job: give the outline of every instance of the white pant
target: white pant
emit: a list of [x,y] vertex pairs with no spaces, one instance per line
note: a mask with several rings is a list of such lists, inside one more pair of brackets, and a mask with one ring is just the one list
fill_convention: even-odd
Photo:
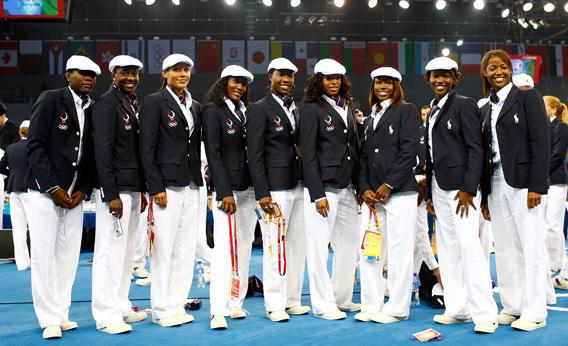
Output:
[[12,226],[12,233],[14,249],[14,254],[16,265],[18,270],[25,270],[29,268],[30,264],[30,257],[27,242],[28,221],[29,217],[26,211],[28,200],[28,196],[27,192],[12,192],[10,195],[10,214]]
[[[148,212],[149,206],[140,214],[138,228],[135,236],[136,238],[136,245],[134,257],[133,268],[144,267],[146,266],[146,264],[148,253]],[[148,195],[146,194],[147,199],[149,203]]]
[[493,244],[493,238],[491,222],[484,219],[482,214],[480,211],[479,216],[479,238],[481,242],[483,253],[486,258],[487,263],[490,269],[490,258],[491,248]]
[[479,222],[480,198],[479,194],[472,200],[477,210],[469,207],[469,215],[462,218],[456,214],[457,201],[455,197],[458,190],[444,191],[438,185],[434,176],[432,182],[432,192],[437,224],[437,234],[438,257],[444,290],[445,313],[455,318],[462,319],[469,318],[471,313],[474,323],[497,323],[497,307],[493,297],[489,267],[483,253],[479,236]]
[[546,230],[546,241],[550,270],[557,271],[561,269],[565,257],[566,257],[564,232],[563,234],[565,210],[565,203],[568,187],[568,185],[552,185],[549,187],[547,200],[545,208]]
[[540,322],[546,320],[547,315],[546,304],[547,288],[550,282],[548,263],[546,251],[544,225],[545,227],[544,204],[530,209],[527,206],[528,189],[519,189],[509,186],[506,182],[501,169],[497,169],[492,178],[492,189],[488,201],[494,233],[494,241],[496,252],[496,266],[498,277],[498,286],[504,313],[519,316],[524,320],[532,322]]
[[[303,188],[299,185],[294,189],[279,191],[271,191],[271,198],[274,203],[278,203],[285,220],[286,230],[286,250],[287,268],[285,276],[281,276],[278,271],[278,259],[277,226],[273,224],[270,228],[270,240],[266,236],[266,225],[262,224],[263,230],[263,284],[266,310],[270,312],[275,311],[282,311],[286,308],[301,306],[301,295],[306,259],[306,249],[304,229],[304,201]],[[268,244],[272,245],[273,252],[271,256]]]
[[[228,316],[232,308],[242,308],[248,287],[248,278],[250,258],[256,223],[257,219],[254,210],[256,203],[253,188],[243,191],[234,191],[237,208],[235,215],[237,242],[238,266],[240,280],[239,297],[238,301],[231,300],[231,291],[232,265],[231,258],[228,214],[213,205],[214,231],[214,241],[215,245],[212,251],[210,293],[211,315]],[[216,201],[216,195],[214,191],[212,200]]]
[[71,303],[71,294],[79,259],[83,221],[83,203],[70,210],[57,207],[48,193],[43,193],[33,190],[28,190],[28,198],[31,211],[29,221],[31,244],[31,279],[34,307],[41,329],[51,325],[58,325],[69,319],[69,310]]
[[[315,203],[311,202],[308,190],[304,188],[304,205],[306,248],[310,294],[313,313],[317,315],[336,310],[338,307],[348,308],[351,303],[353,292],[353,283],[356,267],[359,242],[359,220],[357,200],[353,188],[339,189],[326,188],[326,196],[330,209],[327,217],[324,217],[316,211]],[[333,251],[332,277],[330,278],[327,269],[329,252],[328,248],[330,244]]]
[[[377,313],[381,311],[388,315],[398,317],[405,317],[409,315],[412,289],[414,264],[413,257],[417,206],[416,206],[418,194],[414,192],[406,192],[391,195],[386,205],[376,204],[380,224],[380,228],[383,234],[383,248],[386,248],[386,256],[382,255],[379,261],[366,259],[363,254],[363,250],[359,250],[360,256],[361,294],[362,311]],[[388,283],[390,295],[388,302],[383,306],[384,299],[385,283],[382,273],[385,259],[388,263]],[[366,230],[367,230],[370,210],[366,203],[362,208],[365,222],[361,229],[359,244],[361,244]],[[373,221],[370,230],[374,230]]]
[[[206,223],[207,215],[207,188],[204,184],[204,186],[199,187],[199,210],[197,231],[196,254],[196,260],[200,260],[204,269],[204,272],[210,272],[211,263],[212,259],[212,250],[207,243]],[[254,210],[253,213],[254,216]]]
[[[414,273],[419,273],[422,262],[425,262],[426,266],[431,270],[438,268],[438,263],[434,255],[431,244],[428,232],[428,220],[426,207],[426,203],[422,202],[417,209],[417,213],[415,230],[416,232],[415,236],[414,255]],[[405,214],[403,217],[407,217]]]
[[123,231],[123,235],[117,235],[117,219],[109,211],[107,202],[103,202],[99,190],[95,190],[96,202],[96,230],[92,274],[92,310],[97,329],[100,329],[123,322],[123,317],[131,312],[132,305],[128,298],[130,287],[132,267],[137,239],[140,214],[141,200],[141,192],[121,192],[119,196],[123,204],[123,214],[120,220]]
[[191,287],[193,276],[196,243],[199,191],[194,185],[182,187],[166,187],[167,206],[163,208],[154,203],[153,207],[155,227],[154,249],[151,258],[151,268],[152,274],[151,297],[152,313],[154,318],[162,319],[185,313],[184,307]]

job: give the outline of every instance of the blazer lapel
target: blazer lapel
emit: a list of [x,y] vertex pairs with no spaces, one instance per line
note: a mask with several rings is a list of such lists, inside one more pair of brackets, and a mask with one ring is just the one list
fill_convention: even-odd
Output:
[[241,122],[229,108],[225,103],[223,110],[226,116],[230,118],[232,120],[233,124],[235,124],[242,129],[244,129],[243,123]]
[[518,90],[517,88],[513,86],[508,95],[498,116],[497,121],[498,123],[501,119],[508,111],[512,106],[515,102],[517,98],[517,94]]
[[325,99],[324,101],[324,109],[325,109],[327,113],[336,118],[343,127],[346,128],[346,125],[342,118],[339,114],[334,108],[333,106],[329,104]]
[[274,98],[271,93],[268,94],[269,102],[270,106],[272,110],[273,111],[281,118],[289,129],[293,129],[290,121],[286,113],[282,107]]
[[[167,104],[170,109],[174,111],[186,126],[188,125],[187,119],[186,119],[184,114],[178,103],[173,97],[167,89],[163,89],[162,94],[163,97]],[[192,114],[193,116],[193,111]]]
[[80,124],[79,123],[73,96],[70,90],[66,87],[63,92],[63,101],[67,109],[68,115],[70,114],[72,118],[76,125]]
[[389,119],[392,117],[393,113],[393,111],[391,107],[389,106],[385,112],[380,119],[374,131],[377,131],[381,126],[383,124]]
[[450,109],[452,105],[455,98],[456,92],[453,90],[449,92],[448,98],[442,108],[439,112],[436,118],[434,125],[434,127],[436,127],[442,117],[446,114],[448,109]]
[[136,119],[134,120],[137,124],[138,122],[138,118],[135,113],[127,97],[119,90],[115,88],[114,91],[115,96],[116,96],[119,101],[122,111],[126,112],[130,117],[130,119]]

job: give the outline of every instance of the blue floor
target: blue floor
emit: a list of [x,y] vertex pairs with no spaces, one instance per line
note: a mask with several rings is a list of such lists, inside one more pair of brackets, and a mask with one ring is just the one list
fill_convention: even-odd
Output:
[[[128,334],[112,336],[96,331],[90,308],[91,286],[91,267],[82,263],[93,255],[86,253],[81,255],[81,263],[78,270],[73,293],[73,303],[71,309],[71,319],[79,322],[79,329],[65,333],[62,339],[46,341],[42,339],[31,301],[30,272],[18,272],[14,264],[0,264],[0,345],[59,344],[71,345],[158,344],[162,343],[183,344],[243,344],[271,345],[292,344],[342,344],[375,345],[385,343],[389,345],[418,344],[411,339],[411,334],[433,327],[443,335],[442,343],[452,345],[568,345],[568,312],[558,311],[549,311],[548,327],[530,333],[518,331],[502,325],[494,335],[476,335],[471,324],[445,326],[432,323],[432,316],[442,311],[429,308],[424,304],[412,308],[409,321],[389,325],[356,322],[351,312],[345,321],[326,321],[310,316],[293,316],[288,323],[273,323],[266,319],[262,297],[247,298],[244,308],[251,314],[243,320],[228,320],[229,329],[222,331],[209,330],[209,311],[208,288],[192,287],[191,296],[201,298],[203,302],[202,310],[191,312],[195,317],[195,322],[180,327],[164,328],[151,323],[150,319],[133,325],[134,331]],[[133,303],[141,308],[150,308],[149,287],[140,287],[133,284],[131,292]],[[251,272],[261,277],[261,264],[262,254],[259,249],[254,249],[251,262]],[[568,308],[568,297],[558,297],[557,307]],[[304,285],[303,304],[309,305],[307,276]],[[359,286],[356,286],[354,301],[359,302]]]

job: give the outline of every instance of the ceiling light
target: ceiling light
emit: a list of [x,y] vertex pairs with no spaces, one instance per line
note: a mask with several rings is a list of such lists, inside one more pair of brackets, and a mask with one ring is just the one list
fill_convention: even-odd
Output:
[[263,4],[266,6],[272,6],[272,0],[263,0]]
[[482,0],[475,0],[473,4],[474,8],[477,10],[482,10],[485,6],[485,2]]
[[450,55],[450,49],[448,48],[443,48],[442,51],[442,55],[446,57]]
[[436,9],[439,10],[443,10],[446,6],[447,4],[445,0],[437,0],[435,4]]
[[369,8],[373,8],[377,6],[378,2],[378,0],[369,0],[368,3]]
[[503,18],[507,18],[508,17],[510,13],[510,9],[509,8],[505,8],[501,13],[501,15]]
[[132,0],[124,0],[127,5],[132,5]]
[[544,6],[544,8],[543,6],[545,12],[551,12],[555,10],[555,6],[554,3],[550,2],[546,2]]
[[230,6],[234,5],[236,2],[236,0],[225,0],[225,3]]
[[339,8],[343,7],[345,2],[344,0],[335,0],[333,1],[335,6]]
[[180,4],[180,0],[171,0],[174,5],[179,6]]
[[528,28],[529,24],[526,22],[525,21],[522,25],[523,28],[526,29]]
[[145,4],[149,6],[154,4],[156,0],[145,0]]
[[529,1],[529,2],[524,3],[522,7],[523,11],[527,12],[531,10],[533,7],[533,3]]
[[464,41],[463,39],[458,39],[458,42],[457,40],[456,44],[458,47],[463,45]]
[[409,2],[410,1],[404,0],[400,0],[399,2],[399,6],[403,9],[408,9],[410,5]]
[[568,12],[568,2],[566,2],[564,6],[564,11],[567,12]]
[[291,0],[290,2],[290,6],[293,7],[297,7],[301,4],[301,0]]
[[538,29],[539,25],[538,24],[535,20],[531,19],[529,21],[530,24],[535,30]]

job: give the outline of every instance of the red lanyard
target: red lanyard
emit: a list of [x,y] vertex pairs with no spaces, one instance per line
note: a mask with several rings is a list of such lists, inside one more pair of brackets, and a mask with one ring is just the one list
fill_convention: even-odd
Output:
[[373,205],[373,207],[369,206],[369,215],[368,226],[367,230],[369,230],[370,232],[371,224],[371,223],[374,218],[374,223],[378,232],[379,232],[380,227],[377,210],[376,209]]
[[148,249],[149,255],[151,255],[154,249],[154,238],[155,234],[154,227],[154,223],[153,202],[153,198],[149,196],[148,214],[147,218],[148,230]]
[[277,224],[278,226],[277,230],[278,232],[277,236],[278,242],[278,269],[280,276],[284,276],[286,273],[286,258],[285,235],[285,220],[283,216],[279,216]]
[[226,215],[228,216],[229,232],[230,248],[231,258],[232,272],[233,276],[237,277],[239,276],[238,259],[237,231],[236,221],[234,214],[230,213]]

